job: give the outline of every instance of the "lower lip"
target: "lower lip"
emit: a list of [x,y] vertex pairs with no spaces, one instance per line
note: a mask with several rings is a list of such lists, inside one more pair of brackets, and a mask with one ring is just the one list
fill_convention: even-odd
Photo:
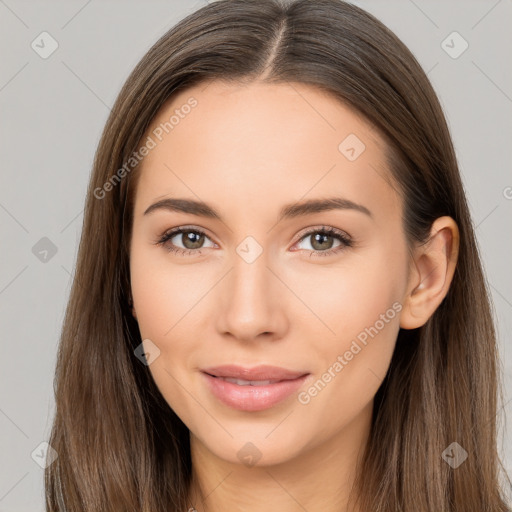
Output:
[[292,380],[287,380],[272,384],[257,386],[235,384],[202,372],[212,393],[224,404],[236,409],[244,411],[259,411],[267,409],[277,404],[288,397],[299,389],[307,378],[309,374]]

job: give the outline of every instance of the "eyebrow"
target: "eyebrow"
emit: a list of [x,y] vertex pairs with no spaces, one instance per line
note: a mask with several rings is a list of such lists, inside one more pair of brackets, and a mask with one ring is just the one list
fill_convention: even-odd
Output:
[[[321,212],[335,210],[355,210],[373,218],[371,211],[364,206],[347,199],[338,197],[333,197],[324,199],[314,199],[286,205],[281,208],[277,222],[284,220]],[[219,220],[224,222],[220,214],[212,207],[204,202],[190,199],[178,198],[165,198],[151,205],[145,210],[144,215],[147,215],[157,210],[163,210],[180,212]]]

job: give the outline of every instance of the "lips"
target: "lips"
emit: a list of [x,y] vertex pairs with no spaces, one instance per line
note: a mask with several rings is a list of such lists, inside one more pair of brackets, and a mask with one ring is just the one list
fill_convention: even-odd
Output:
[[295,371],[279,367],[267,365],[261,365],[256,367],[250,368],[234,365],[222,365],[203,369],[202,371],[214,377],[234,379],[253,382],[262,381],[271,381],[271,383],[278,382],[285,380],[293,380],[305,375],[309,372],[302,371]]
[[252,368],[246,368],[234,365],[226,365],[202,369],[201,372],[207,387],[216,398],[229,407],[247,412],[255,412],[271,408],[279,403],[284,401],[299,390],[311,374],[307,372],[295,371],[277,367],[264,365]]

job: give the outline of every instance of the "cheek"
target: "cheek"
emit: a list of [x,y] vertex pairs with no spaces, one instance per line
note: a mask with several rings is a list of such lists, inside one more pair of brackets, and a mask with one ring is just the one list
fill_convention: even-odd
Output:
[[165,249],[152,247],[148,248],[134,244],[131,251],[130,260],[131,289],[139,327],[143,338],[157,339],[164,340],[175,336],[174,333],[182,323],[187,323],[187,315],[191,313],[205,291],[206,286],[191,266],[178,266],[170,263],[170,258]]
[[194,284],[194,276],[180,268],[172,268],[166,260],[167,253],[134,245],[130,257],[131,288],[141,339],[150,340],[158,347],[158,355],[151,363],[148,368],[157,387],[170,407],[187,423],[192,416],[190,399],[183,386],[188,389],[189,370],[191,365],[190,356],[201,342],[196,336],[191,335],[190,326],[191,317],[194,313],[194,309],[203,293],[201,287]]
[[[386,294],[368,298],[362,292],[351,301],[343,302],[338,296],[338,307],[327,320],[337,335],[328,340],[324,337],[317,338],[317,348],[312,356],[317,361],[315,377],[297,398],[302,409],[303,429],[317,432],[318,437],[326,437],[346,427],[360,417],[364,409],[369,408],[387,372],[393,353],[399,328],[400,302],[393,303]],[[319,426],[318,418],[323,418]],[[344,311],[343,304],[347,305]]]
[[184,390],[190,386],[190,373],[198,363],[193,354],[204,352],[204,323],[209,316],[204,314],[204,309],[211,298],[206,297],[218,278],[215,272],[201,272],[192,265],[179,265],[171,263],[169,255],[164,249],[147,248],[142,245],[133,245],[130,257],[131,288],[141,339],[149,339],[158,347],[159,355],[150,365],[149,369],[157,386],[170,406],[184,419],[189,417],[190,397]]
[[[356,416],[374,397],[389,367],[399,330],[402,290],[405,285],[405,251],[401,253],[396,247],[394,253],[383,245],[373,251],[368,251],[358,264],[351,264],[337,272],[332,271],[316,275],[315,286],[306,287],[307,278],[301,283],[302,296],[329,329],[316,322],[310,322],[311,326],[304,325],[309,331],[306,339],[316,339],[314,356],[320,363],[316,369],[316,379],[299,399],[299,403],[316,411],[311,417],[321,414],[326,420],[323,425],[339,425]],[[319,324],[322,333],[328,333],[319,337]]]
[[[376,246],[364,253],[350,255],[337,266],[298,267],[291,269],[283,269],[285,282],[293,283],[293,292],[312,313],[299,320],[303,315],[295,319],[305,324],[301,327],[311,331],[310,338],[314,333],[326,342],[328,347],[335,346],[339,348],[379,321],[382,314],[388,319],[395,319],[397,306],[393,310],[393,304],[401,300],[406,280],[404,255],[397,250],[393,253],[384,246]],[[289,320],[293,323],[295,318]]]

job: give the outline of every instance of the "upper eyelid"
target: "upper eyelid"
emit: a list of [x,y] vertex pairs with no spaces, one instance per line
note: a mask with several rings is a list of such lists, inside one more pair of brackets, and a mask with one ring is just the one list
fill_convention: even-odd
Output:
[[316,227],[304,228],[304,230],[301,230],[300,235],[298,235],[298,241],[307,236],[317,232],[325,232],[329,234],[342,236],[346,238],[352,239],[352,236],[344,230],[331,226],[321,225],[323,226]]
[[184,225],[182,226],[178,226],[174,228],[169,229],[163,232],[163,234],[158,238],[171,238],[182,232],[190,231],[199,233],[203,234],[207,237],[213,242],[216,243],[213,239],[204,228],[195,227],[193,226]]

